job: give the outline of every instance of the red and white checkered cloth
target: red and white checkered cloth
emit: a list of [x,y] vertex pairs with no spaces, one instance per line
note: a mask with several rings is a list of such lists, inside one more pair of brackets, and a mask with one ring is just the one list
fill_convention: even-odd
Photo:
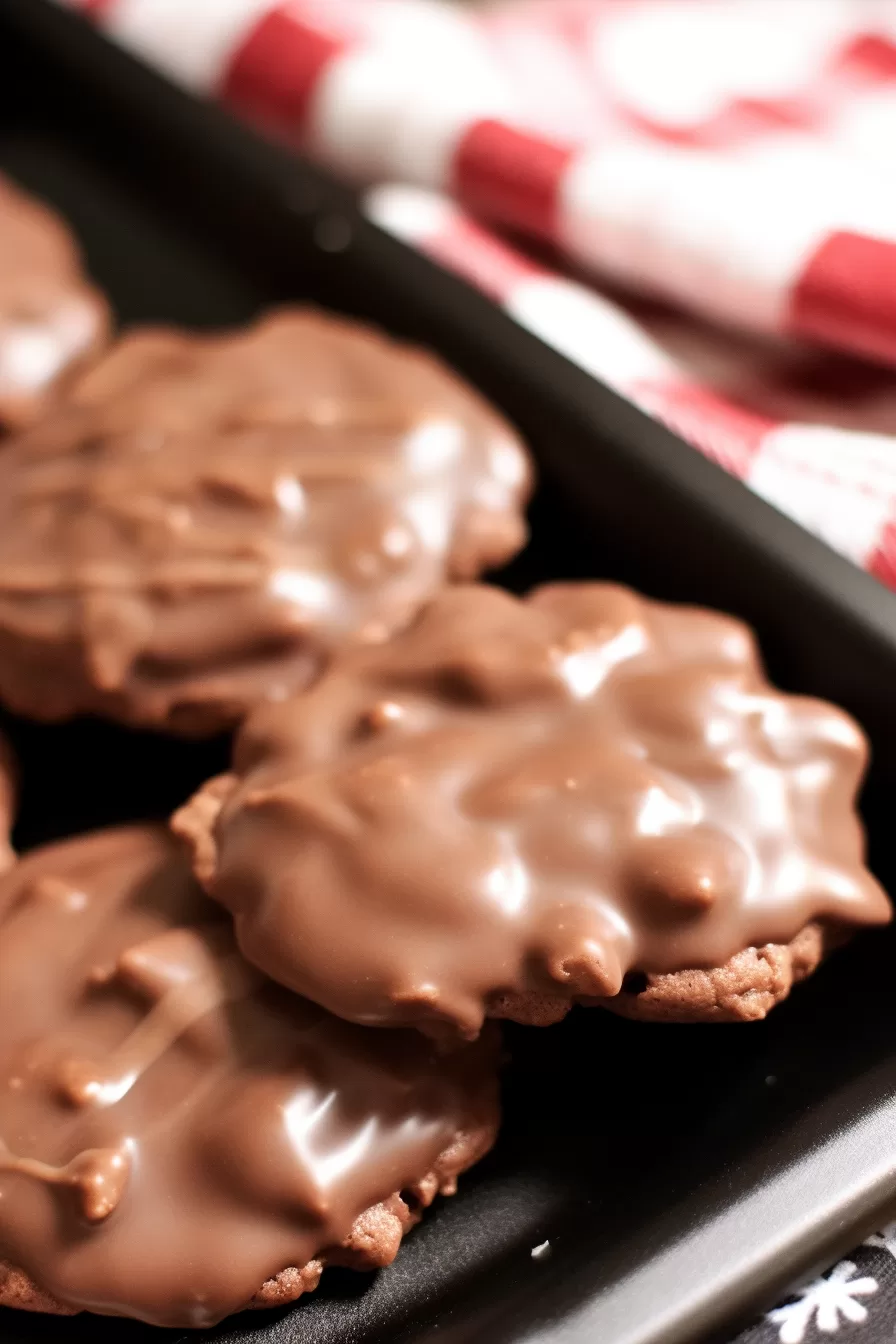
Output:
[[[419,0],[63,0],[92,14],[110,34],[187,85],[293,135],[297,144],[344,177],[367,186],[370,215],[479,284],[527,327],[625,394],[853,560],[896,588],[896,309],[896,0],[508,0],[475,11]],[[526,239],[555,251],[558,270],[536,263],[522,250]],[[559,272],[564,264],[613,289],[613,299]],[[510,244],[494,229],[505,227],[524,243]]]

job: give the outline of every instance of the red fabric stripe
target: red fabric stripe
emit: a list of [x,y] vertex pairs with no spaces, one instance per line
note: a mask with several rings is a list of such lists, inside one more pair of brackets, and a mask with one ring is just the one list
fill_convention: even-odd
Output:
[[891,588],[896,588],[896,523],[890,521],[884,529],[879,544],[867,563],[866,567],[872,575]]
[[85,14],[92,18],[101,19],[115,7],[116,0],[78,0],[77,7],[81,13]]
[[794,289],[787,325],[794,334],[896,364],[896,243],[847,232],[838,232],[829,236],[812,257]]
[[255,118],[294,129],[303,125],[307,118],[312,99],[323,71],[344,48],[345,44],[304,24],[291,13],[288,7],[273,9],[261,20],[235,54],[223,78],[221,94],[227,101]]
[[855,72],[885,81],[896,79],[896,44],[884,37],[878,35],[868,34],[853,40],[845,50],[837,64],[839,69],[850,72]]
[[778,422],[727,401],[713,391],[695,385],[641,382],[634,387],[634,398],[638,404],[713,461],[741,480],[747,475],[750,465],[770,431],[778,427]]
[[516,253],[499,240],[471,221],[458,217],[442,232],[424,240],[422,246],[427,253],[447,268],[455,271],[491,297],[501,303],[507,302],[516,287],[523,282],[545,273],[523,256]]
[[524,232],[552,240],[556,237],[559,188],[574,151],[573,147],[560,145],[533,134],[519,131],[499,121],[481,120],[472,125],[462,138],[455,154],[452,169],[452,190],[469,208],[491,219]]

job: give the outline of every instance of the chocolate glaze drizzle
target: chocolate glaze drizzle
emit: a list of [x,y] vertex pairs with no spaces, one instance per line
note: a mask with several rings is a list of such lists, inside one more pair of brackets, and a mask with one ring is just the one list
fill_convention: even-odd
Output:
[[767,684],[750,632],[736,621],[707,611],[661,605],[610,584],[544,587],[524,602],[487,587],[457,588],[435,598],[409,630],[382,647],[345,654],[308,694],[251,716],[237,740],[233,774],[209,784],[174,823],[193,842],[197,874],[213,896],[234,913],[239,943],[248,959],[280,981],[350,1020],[379,1025],[405,1023],[474,1036],[488,1013],[507,995],[563,996],[569,1001],[616,996],[628,971],[661,973],[720,966],[742,949],[789,941],[811,921],[846,927],[887,922],[890,904],[863,864],[863,836],[853,803],[867,756],[863,736],[850,717],[823,702],[782,694]]
[[357,326],[312,312],[286,310],[243,333],[207,336],[147,330],[124,337],[41,424],[8,444],[0,459],[0,692],[15,709],[49,720],[89,711],[200,734],[230,725],[261,699],[278,699],[307,683],[334,649],[349,639],[379,640],[406,621],[445,579],[468,578],[509,557],[526,537],[522,511],[530,480],[526,454],[512,431],[491,409],[434,359]]
[[172,839],[159,828],[126,828],[67,842],[26,856],[0,884],[0,1260],[18,1267],[62,1307],[136,1316],[159,1325],[205,1326],[248,1304],[264,1283],[336,1252],[361,1215],[440,1170],[434,1184],[450,1191],[455,1174],[488,1147],[496,1128],[494,1041],[443,1061],[414,1033],[366,1033],[271,985],[240,959],[225,920],[197,890]]

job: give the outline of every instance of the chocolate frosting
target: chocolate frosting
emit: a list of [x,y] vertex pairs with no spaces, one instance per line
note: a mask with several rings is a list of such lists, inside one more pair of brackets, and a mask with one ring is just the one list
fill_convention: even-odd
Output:
[[525,451],[504,422],[436,360],[360,327],[310,311],[283,311],[246,332],[206,337],[146,330],[126,338],[76,386],[51,417],[6,447],[0,462],[0,693],[17,710],[51,720],[91,711],[138,723],[202,734],[230,725],[261,699],[278,699],[308,682],[335,647],[350,638],[377,641],[406,621],[447,578],[468,578],[512,555],[525,538],[521,509],[530,483]]
[[883,923],[891,917],[888,900],[863,865],[863,837],[853,803],[867,754],[862,733],[848,716],[824,702],[779,693],[766,682],[750,632],[735,620],[707,611],[663,605],[607,583],[543,587],[524,602],[486,586],[450,589],[432,601],[409,630],[381,648],[344,655],[308,694],[251,716],[237,740],[233,774],[210,783],[174,823],[194,844],[197,873],[212,895],[235,914],[238,941],[250,962],[343,1017],[370,1024],[413,1023],[434,1032],[448,1025],[471,1037],[509,995],[562,995],[568,1002],[617,995],[628,971],[664,973],[720,965],[745,948],[789,941],[812,920],[847,926]]
[[12,186],[10,182],[0,176],[0,426],[19,428],[35,419],[58,388],[60,380],[105,344],[110,320],[106,303],[84,278],[78,248],[62,221],[51,210]]
[[229,923],[198,891],[173,840],[160,829],[126,827],[59,844],[26,856],[0,884],[0,1260],[17,1267],[61,1306],[132,1315],[157,1324],[202,1327],[249,1303],[261,1285],[290,1267],[303,1267],[340,1247],[365,1211],[427,1179],[450,1191],[455,1174],[489,1146],[496,1128],[494,1041],[441,1060],[419,1033],[367,1033],[268,983],[235,952]]

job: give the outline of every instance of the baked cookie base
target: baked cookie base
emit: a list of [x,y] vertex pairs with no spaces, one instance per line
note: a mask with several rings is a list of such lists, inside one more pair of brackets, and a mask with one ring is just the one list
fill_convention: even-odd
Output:
[[561,1020],[575,1003],[605,1008],[621,1016],[642,1021],[681,1023],[720,1022],[747,1022],[761,1020],[816,968],[830,951],[843,943],[848,935],[842,930],[813,923],[808,924],[787,945],[771,944],[739,952],[720,968],[694,969],[667,974],[632,974],[620,993],[614,996],[575,999],[542,993],[503,993],[490,999],[488,1015],[532,1026],[548,1026]]

